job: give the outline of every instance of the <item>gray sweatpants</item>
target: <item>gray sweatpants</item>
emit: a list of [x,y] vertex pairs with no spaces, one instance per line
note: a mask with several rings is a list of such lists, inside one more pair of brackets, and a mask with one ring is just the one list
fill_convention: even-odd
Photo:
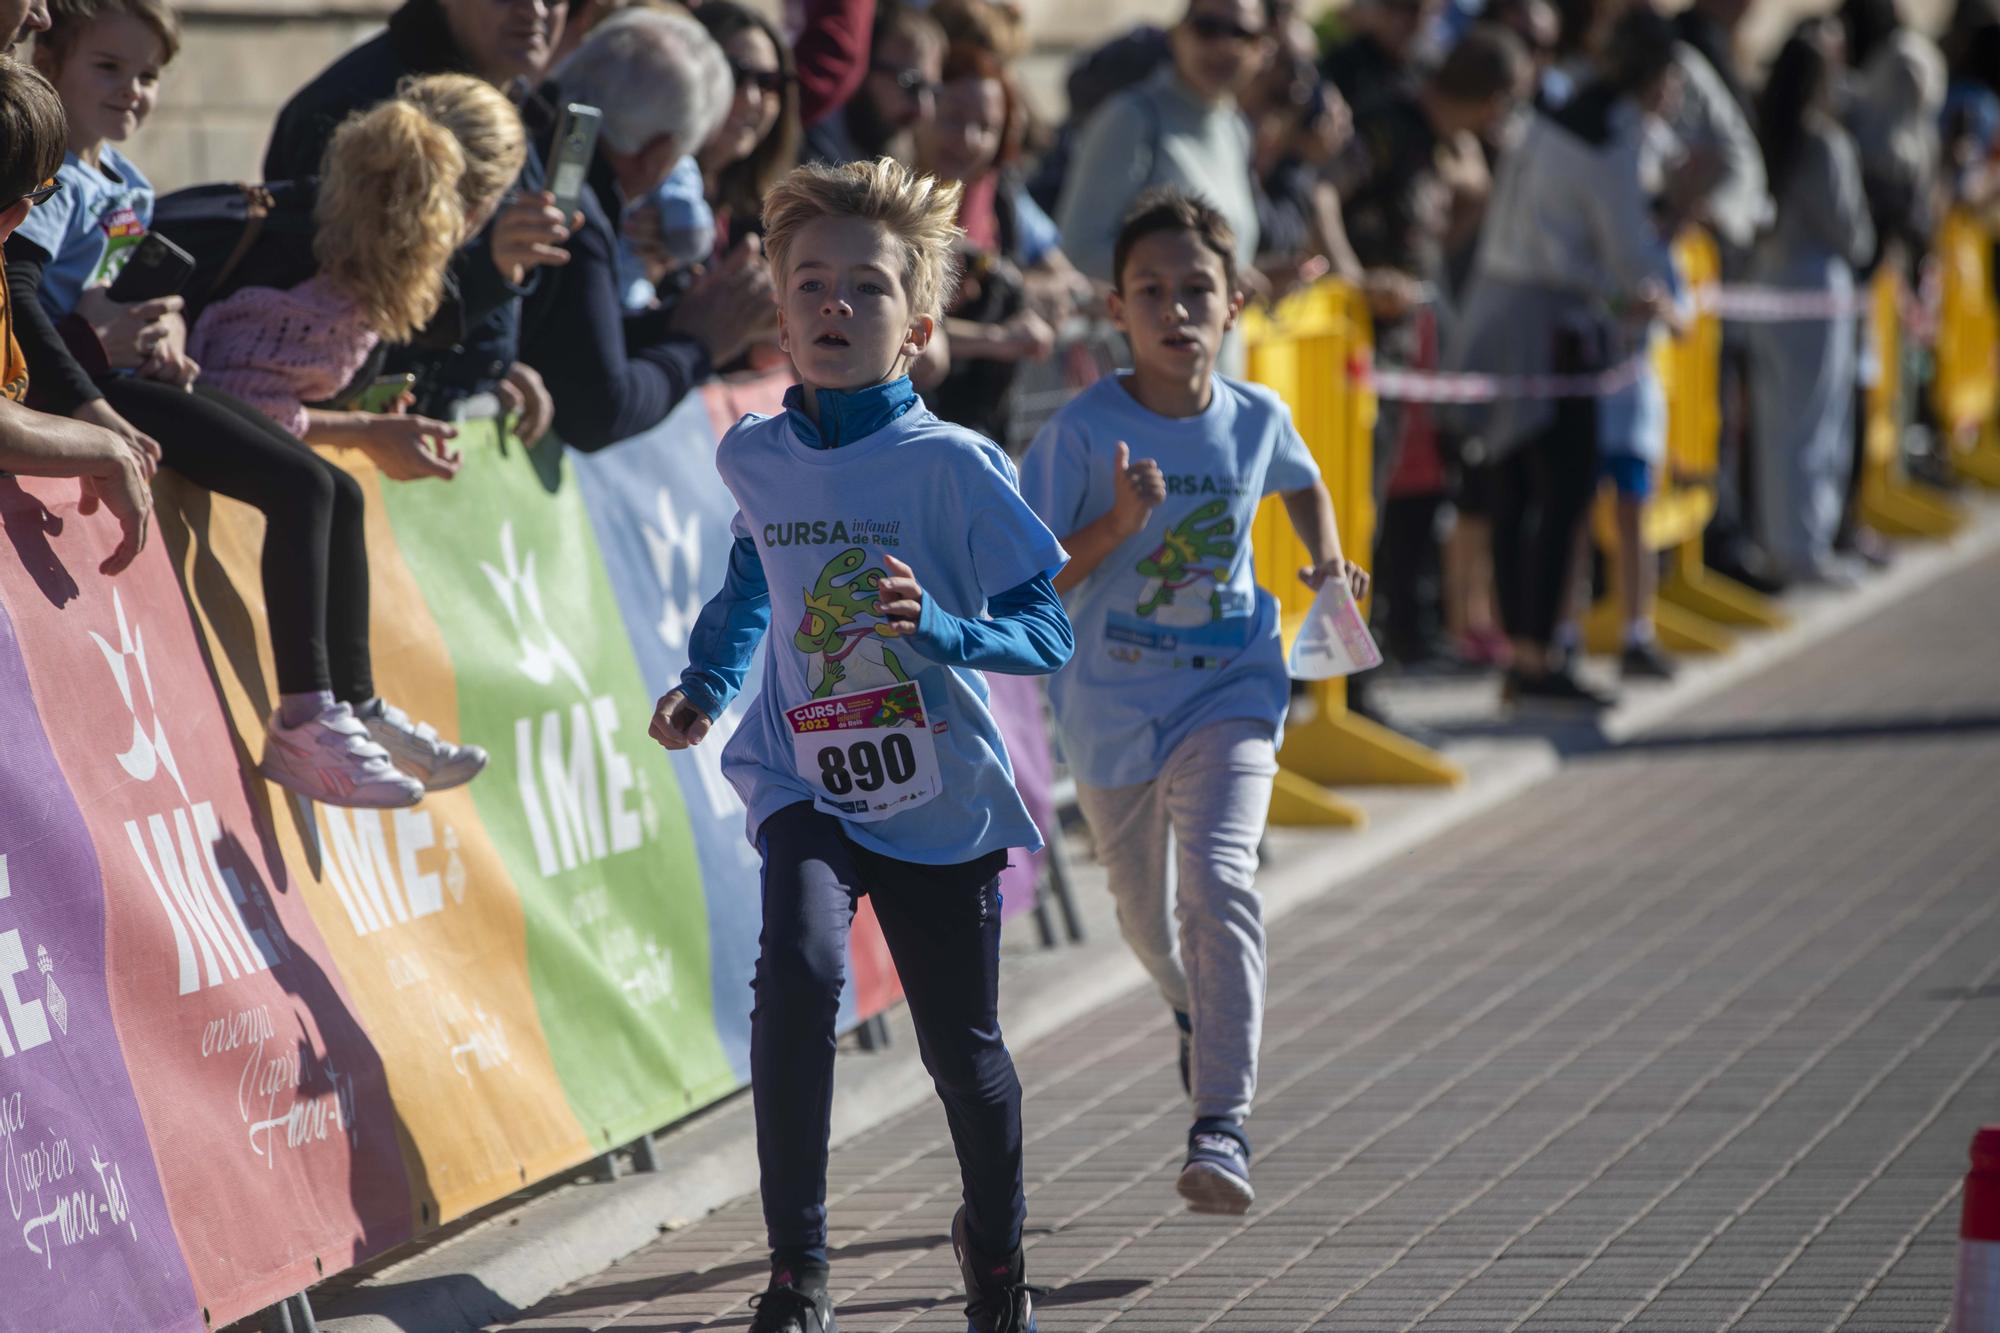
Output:
[[1249,719],[1203,726],[1181,742],[1152,781],[1115,788],[1078,787],[1078,800],[1109,878],[1121,931],[1170,1006],[1192,1019],[1191,1085],[1196,1117],[1247,1118],[1255,1088],[1266,984],[1266,941],[1255,875],[1277,767],[1270,724]]

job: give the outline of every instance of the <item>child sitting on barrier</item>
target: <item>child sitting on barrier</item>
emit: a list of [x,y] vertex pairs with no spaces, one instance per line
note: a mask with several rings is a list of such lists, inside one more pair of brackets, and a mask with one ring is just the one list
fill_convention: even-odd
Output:
[[1018,494],[1013,466],[997,445],[934,416],[914,391],[907,370],[929,343],[952,285],[959,189],[884,160],[795,169],[765,200],[766,247],[780,299],[780,338],[800,377],[780,416],[746,416],[719,444],[717,466],[740,507],[726,583],[698,618],[682,683],[659,701],[650,733],[670,751],[698,744],[740,688],[760,640],[767,645],[761,699],[724,750],[724,770],[748,806],[748,830],[763,859],[763,927],[752,1023],[752,1084],[773,1279],[758,1301],[753,1333],[834,1333],[824,1206],[836,1029],[850,926],[860,894],[869,895],[909,1003],[924,1062],[944,1103],[963,1176],[964,1203],[951,1225],[973,1333],[1033,1333],[1036,1317],[1024,1278],[1021,1090],[997,1020],[1001,872],[1011,848],[1037,849],[1042,841],[1018,794],[980,672],[1047,674],[1068,660],[1072,635],[1051,581],[1066,555]]
[[[309,798],[337,805],[399,807],[473,778],[487,762],[481,749],[451,743],[381,699],[373,688],[368,635],[368,581],[362,494],[355,482],[233,392],[258,387],[201,365],[189,353],[176,295],[121,307],[106,292],[145,238],[155,197],[143,175],[114,145],[137,131],[157,101],[160,72],[179,48],[179,18],[163,0],[52,0],[50,30],[37,41],[34,60],[65,103],[70,135],[58,192],[7,240],[8,280],[40,407],[101,426],[160,456],[163,464],[195,484],[257,507],[268,521],[261,575],[281,698],[269,725],[262,772],[273,781]],[[398,234],[409,245],[418,225],[442,226],[448,238],[476,211],[459,195],[467,160],[449,131],[408,102],[394,116],[424,125],[433,152],[415,165],[361,175],[344,192],[376,195],[374,227],[384,229],[392,189],[411,219]],[[436,455],[434,443],[451,429],[433,421],[337,413],[341,441],[365,446],[390,476],[452,475],[456,461]],[[329,349],[324,330],[293,326],[284,352],[288,362]],[[484,89],[513,124],[512,173],[521,157],[519,119],[500,96]],[[397,256],[397,281],[413,277],[385,235],[381,253]],[[413,194],[406,181],[417,173],[433,182],[428,194]],[[421,137],[413,133],[381,148],[407,152]],[[448,204],[451,216],[416,208],[418,201]],[[272,358],[263,373],[287,369]]]
[[1284,404],[1269,389],[1216,375],[1216,357],[1243,304],[1230,226],[1208,203],[1173,190],[1143,195],[1117,235],[1111,315],[1130,343],[1133,370],[1101,380],[1051,417],[1023,457],[1024,492],[1073,556],[1056,580],[1080,639],[1075,663],[1050,682],[1057,728],[1126,938],[1171,1006],[1181,1034],[1180,1073],[1195,1113],[1177,1189],[1195,1212],[1242,1214],[1253,1200],[1246,1121],[1254,1095],[1265,992],[1266,943],[1255,869],[1277,767],[1274,751],[1290,693],[1274,597],[1255,586],[1249,525],[1263,495],[1278,493],[1314,563],[1298,575],[1311,588],[1341,578],[1364,596],[1369,576],[1342,555],[1330,495]]

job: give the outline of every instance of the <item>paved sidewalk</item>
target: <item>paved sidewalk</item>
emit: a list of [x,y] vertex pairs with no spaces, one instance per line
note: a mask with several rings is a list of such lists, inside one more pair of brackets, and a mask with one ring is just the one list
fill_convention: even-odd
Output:
[[[1186,1126],[1167,1014],[1150,994],[1132,994],[1017,1054],[1028,1090],[1030,1278],[1055,1289],[1041,1305],[1043,1330],[1278,1333],[1312,1329],[1939,1329],[1949,1304],[1959,1185],[1973,1128],[2000,1115],[2000,557],[1988,559],[1627,745],[1575,759],[1551,779],[1422,849],[1285,917],[1273,933],[1272,1002],[1255,1138],[1259,1204],[1240,1222],[1188,1216],[1171,1189]],[[930,1104],[863,1136],[834,1156],[835,1289],[849,1333],[964,1329],[945,1230],[956,1201],[955,1171],[940,1112]],[[746,1299],[766,1276],[757,1202],[749,1197],[685,1227],[502,1327],[673,1333],[747,1327]]]

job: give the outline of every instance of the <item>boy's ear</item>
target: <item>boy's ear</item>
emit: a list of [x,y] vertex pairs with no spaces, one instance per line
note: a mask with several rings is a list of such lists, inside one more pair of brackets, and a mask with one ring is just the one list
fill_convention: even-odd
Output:
[[1224,324],[1224,332],[1235,329],[1240,314],[1246,303],[1247,295],[1239,283],[1232,288],[1227,312]]
[[931,341],[936,331],[936,321],[930,315],[919,315],[914,318],[902,349],[904,353],[914,360],[921,357]]
[[1121,291],[1114,287],[1107,291],[1105,298],[1108,315],[1114,327],[1122,332],[1127,332],[1125,301]]
[[33,205],[24,197],[0,212],[0,242],[10,237],[26,218]]
[[789,344],[785,310],[782,301],[777,306],[778,344],[782,351],[789,352]]

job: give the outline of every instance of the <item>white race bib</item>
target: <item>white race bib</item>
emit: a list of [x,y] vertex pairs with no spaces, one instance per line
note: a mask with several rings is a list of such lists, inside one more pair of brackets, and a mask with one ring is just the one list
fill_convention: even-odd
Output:
[[889,686],[816,700],[786,710],[785,717],[793,746],[796,771],[814,792],[816,807],[856,822],[872,822],[921,806],[941,793],[942,785],[931,727],[919,685],[913,680]]

